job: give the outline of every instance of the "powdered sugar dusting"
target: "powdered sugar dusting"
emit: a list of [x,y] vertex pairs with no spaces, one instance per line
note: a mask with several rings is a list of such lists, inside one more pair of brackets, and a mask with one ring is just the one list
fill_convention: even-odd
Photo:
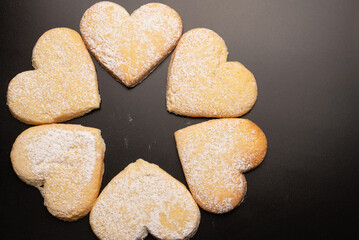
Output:
[[253,123],[248,120],[242,119],[219,119],[198,124],[179,130],[175,134],[178,151],[187,182],[194,197],[199,204],[206,210],[218,213],[228,212],[233,209],[244,196],[246,189],[246,182],[244,177],[241,173],[252,169],[260,164],[264,157],[266,149],[266,141],[263,132]]
[[138,9],[130,16],[126,10],[115,3],[103,1],[94,5],[86,11],[81,21],[80,28],[83,37],[90,50],[104,67],[108,70],[119,80],[127,86],[132,87],[141,81],[167,56],[177,43],[182,33],[182,23],[178,14],[172,9],[165,5],[157,3],[152,3],[144,5]]
[[168,111],[183,115],[195,117],[235,117],[243,115],[251,109],[257,97],[257,89],[256,82],[253,76],[243,65],[238,62],[227,62],[228,51],[223,39],[214,32],[208,29],[201,28],[191,30],[183,35],[176,48],[171,60],[168,73],[167,96],[167,107]]
[[41,36],[36,45],[33,51],[33,65],[36,70],[32,71],[27,71],[19,74],[10,82],[8,90],[8,104],[13,114],[22,121],[33,124],[51,123],[68,120],[86,113],[94,109],[99,107],[100,99],[95,68],[82,40],[79,34],[73,30],[65,28],[57,28],[48,31]]
[[142,160],[138,160],[131,164],[114,178],[102,192],[91,213],[90,221],[94,231],[100,239],[142,239],[146,237],[149,232],[158,239],[186,239],[194,234],[198,226],[200,216],[199,209],[187,189],[180,183],[162,170],[156,165],[148,163]]
[[[46,129],[39,132],[34,136],[28,136],[32,138],[29,143],[25,146],[27,157],[30,161],[29,165],[32,173],[40,179],[46,179],[51,168],[61,165],[65,168],[73,168],[80,169],[77,174],[70,177],[71,180],[78,184],[85,184],[89,182],[93,174],[96,161],[96,150],[95,146],[96,142],[95,136],[89,131],[73,131],[56,128],[49,128],[51,129]],[[68,171],[69,175],[72,171]]]

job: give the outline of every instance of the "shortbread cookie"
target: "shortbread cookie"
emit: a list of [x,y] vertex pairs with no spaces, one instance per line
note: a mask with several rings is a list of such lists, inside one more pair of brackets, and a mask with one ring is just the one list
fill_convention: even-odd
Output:
[[175,132],[175,136],[178,152],[188,185],[193,196],[196,201],[204,210],[215,213],[224,213],[230,211],[241,203],[246,192],[247,184],[243,172],[251,170],[259,165],[263,160],[265,156],[267,148],[267,143],[265,135],[258,126],[249,120],[231,118],[233,119],[221,119],[213,120],[190,126]]
[[55,28],[44,33],[35,45],[32,58],[34,70],[23,72],[12,79],[8,86],[7,103],[12,114],[21,121],[30,124],[40,124],[61,122],[81,116],[100,106],[100,96],[98,90],[97,77],[94,65],[90,56],[80,36],[76,31],[66,28]]
[[104,168],[103,162],[105,149],[105,145],[99,129],[67,124],[51,124],[39,126],[29,128],[19,135],[14,144],[11,153],[11,161],[14,169],[19,178],[28,184],[34,186],[39,189],[44,199],[44,204],[52,215],[62,220],[73,221],[78,219],[88,214],[92,207],[98,195],[102,179]]
[[147,162],[139,158],[135,163],[132,163],[111,180],[111,181],[101,193],[92,210],[90,216],[90,223],[94,232],[100,240],[111,240],[124,239],[129,240],[144,239],[149,233],[157,239],[187,239],[195,234],[199,224],[200,218],[200,214],[199,209],[186,187],[156,165]]
[[84,14],[81,20],[80,27],[80,31],[87,46],[103,67],[108,71],[119,81],[128,87],[133,87],[141,82],[171,52],[177,43],[182,33],[182,24],[181,19],[175,10],[163,4],[157,3],[150,3],[142,6],[130,15],[124,8],[117,4],[105,1],[97,3],[88,9]]
[[227,62],[227,48],[223,39],[214,32],[208,29],[192,29],[184,34],[180,40],[172,56],[168,71],[167,94],[167,110],[176,114],[194,117],[236,117],[241,116],[248,112],[254,104],[257,98],[257,88],[256,81],[252,73],[239,62]]

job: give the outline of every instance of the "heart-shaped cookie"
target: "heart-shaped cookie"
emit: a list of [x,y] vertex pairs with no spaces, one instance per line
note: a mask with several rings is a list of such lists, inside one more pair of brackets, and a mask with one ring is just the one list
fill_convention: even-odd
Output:
[[257,88],[256,81],[252,73],[239,62],[227,62],[227,48],[223,39],[214,32],[208,29],[201,28],[191,30],[184,34],[181,38],[172,56],[168,71],[167,94],[167,110],[176,114],[194,117],[236,117],[241,116],[248,112],[254,104],[257,98]]
[[104,1],[95,4],[86,11],[81,19],[80,30],[84,40],[88,48],[106,70],[110,72],[116,79],[128,87],[133,87],[142,81],[170,53],[177,43],[182,33],[182,24],[181,19],[175,10],[163,4],[157,3],[150,3],[142,6],[130,15],[124,8],[117,4],[111,2]]
[[12,79],[8,86],[7,103],[12,114],[21,121],[30,124],[40,124],[60,122],[84,115],[94,109],[99,108],[100,102],[100,96],[98,90],[97,78],[95,68],[91,58],[80,36],[76,31],[66,28],[55,28],[44,33],[37,42],[33,50],[33,54],[32,58],[34,70],[20,73]]
[[204,210],[215,213],[224,213],[230,211],[241,203],[245,195],[247,186],[245,178],[242,173],[250,170],[258,166],[263,160],[265,156],[267,148],[267,143],[265,135],[259,127],[249,120],[232,118],[233,119],[222,119],[212,120],[184,128],[175,132],[175,136],[178,152],[188,185],[193,196],[196,201]]
[[39,126],[29,128],[19,135],[14,144],[11,153],[11,161],[16,174],[25,182],[30,185],[37,187],[44,198],[44,204],[52,215],[63,220],[72,221],[76,220],[88,214],[98,195],[102,179],[104,164],[103,162],[105,149],[105,145],[99,129],[67,124],[51,124]]
[[144,239],[149,233],[157,239],[187,239],[195,234],[199,224],[200,218],[200,214],[199,209],[186,187],[156,165],[147,162],[139,158],[135,163],[132,163],[111,180],[111,181],[101,193],[96,202],[90,214],[90,222],[92,229],[99,239],[104,240],[110,240],[125,239],[129,240]]

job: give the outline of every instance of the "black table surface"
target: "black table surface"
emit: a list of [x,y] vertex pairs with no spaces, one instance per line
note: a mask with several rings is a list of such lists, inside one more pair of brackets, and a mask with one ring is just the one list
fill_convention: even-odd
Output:
[[[254,108],[243,117],[252,120],[260,126],[268,138],[268,152],[264,161],[257,169],[245,174],[248,184],[248,189],[244,202],[229,214],[216,215],[201,210],[201,222],[197,233],[192,239],[320,239],[341,236],[354,231],[359,220],[359,163],[358,156],[359,130],[358,126],[359,36],[359,1],[329,1],[248,0],[244,1],[230,0],[225,1],[209,0],[160,1],[174,8],[181,16],[185,32],[193,28],[203,27],[215,30],[225,41],[229,51],[229,61],[239,61],[252,71],[257,80],[259,96]],[[0,171],[1,206],[0,211],[1,239],[96,239],[90,228],[88,217],[72,223],[61,221],[51,215],[43,205],[43,199],[36,188],[27,185],[18,178],[12,168],[9,155],[14,141],[21,132],[30,127],[13,118],[6,105],[7,84],[17,73],[32,69],[31,62],[32,50],[38,38],[47,30],[57,27],[68,27],[79,31],[79,23],[83,12],[97,1],[81,0],[61,1],[37,0],[30,1],[0,0],[0,71],[1,75],[0,113],[1,118]],[[120,84],[103,69],[94,58],[102,101],[101,108],[83,116],[66,122],[99,128],[106,143],[105,166],[102,188],[127,165],[139,158],[155,163],[181,182],[186,183],[177,152],[173,134],[176,130],[208,120],[204,118],[193,118],[177,116],[166,111],[165,98],[167,69],[169,64],[170,55],[137,87],[129,89]],[[149,1],[122,1],[117,2],[131,12]]]

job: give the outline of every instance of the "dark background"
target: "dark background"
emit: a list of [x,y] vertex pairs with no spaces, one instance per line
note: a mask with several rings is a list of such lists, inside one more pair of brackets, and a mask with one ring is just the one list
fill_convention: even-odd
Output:
[[[192,239],[318,239],[343,237],[356,232],[359,215],[359,163],[358,156],[359,130],[358,126],[359,36],[359,1],[291,1],[287,0],[255,1],[182,0],[178,1],[162,1],[176,10],[182,17],[184,32],[197,27],[205,27],[214,30],[225,40],[229,50],[229,60],[240,61],[254,73],[259,89],[259,97],[252,111],[244,116],[260,126],[268,138],[268,153],[261,166],[245,175],[248,183],[248,191],[243,203],[230,213],[219,215],[211,214],[201,210],[202,217],[198,232]],[[57,27],[68,27],[79,31],[80,20],[86,9],[96,2],[87,0],[57,1],[30,1],[0,0],[0,71],[1,75],[0,96],[1,131],[0,154],[0,180],[1,202],[0,215],[2,239],[96,239],[90,228],[87,217],[72,223],[64,222],[53,217],[43,205],[43,200],[37,189],[22,182],[13,171],[9,156],[13,142],[19,134],[30,126],[22,123],[12,117],[6,105],[6,94],[9,81],[18,73],[31,69],[31,53],[37,39],[47,30]],[[79,118],[66,122],[99,128],[106,143],[105,170],[102,187],[131,162],[141,158],[158,165],[181,182],[185,183],[173,136],[175,130],[207,120],[176,116],[167,112],[165,104],[166,77],[170,56],[143,82],[133,89],[128,89],[116,81],[95,61],[101,97],[101,108]],[[131,12],[149,1],[122,1],[117,2]]]

